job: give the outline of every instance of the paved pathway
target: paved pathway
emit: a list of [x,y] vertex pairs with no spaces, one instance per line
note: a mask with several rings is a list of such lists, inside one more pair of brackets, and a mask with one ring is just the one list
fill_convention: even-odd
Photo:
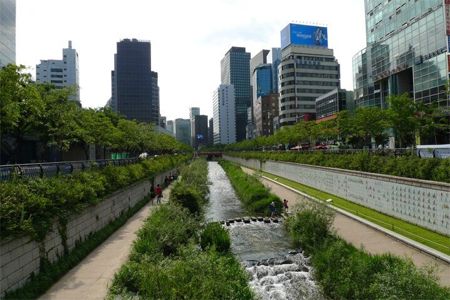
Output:
[[[414,263],[418,266],[433,265],[437,266],[437,275],[440,283],[445,286],[450,286],[450,265],[446,263],[407,245],[379,231],[341,214],[336,213],[333,226],[339,236],[357,247],[362,247],[368,252],[373,254],[390,253],[394,254],[398,256],[411,258]],[[305,202],[310,200],[294,192],[271,181],[265,179],[261,179],[264,185],[270,188],[273,193],[284,199],[288,199],[289,211],[295,211],[296,207],[300,206]],[[243,168],[246,173],[254,173],[252,169]]]
[[[141,227],[153,208],[156,206],[156,199],[153,204],[149,203],[145,206],[133,216],[120,228],[76,266],[49,289],[40,299],[75,300],[81,299],[85,300],[96,299],[104,299],[107,294],[108,285],[116,272],[127,261],[131,246],[136,237],[137,230]],[[162,203],[167,202],[171,187],[164,189]]]

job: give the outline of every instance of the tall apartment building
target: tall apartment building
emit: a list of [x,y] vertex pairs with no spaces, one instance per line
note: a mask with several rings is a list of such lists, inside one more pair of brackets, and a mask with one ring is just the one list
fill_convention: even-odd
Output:
[[134,119],[140,122],[152,123],[158,126],[159,122],[159,98],[158,77],[157,73],[151,70],[151,43],[148,41],[140,41],[136,39],[125,39],[117,43],[117,52],[114,57],[114,69],[111,74],[112,78],[112,109],[130,119]]
[[401,0],[394,1],[376,0],[365,0],[365,14],[367,46],[353,57],[354,94],[356,106],[373,106],[386,107],[388,95],[408,93],[416,101],[421,101],[425,103],[438,102],[440,106],[450,107],[449,97],[446,91],[450,62],[448,54],[448,48],[450,32],[450,0],[417,0],[413,1]]
[[235,101],[236,142],[237,141],[245,140],[246,136],[247,114],[247,110],[251,105],[250,69],[250,53],[246,52],[245,47],[231,47],[224,57],[221,61],[221,83],[224,85],[234,85]]
[[189,146],[191,141],[190,137],[191,127],[190,119],[183,119],[179,118],[174,120],[174,132],[176,140],[183,143]]
[[195,126],[194,124],[195,120],[195,116],[200,115],[200,108],[198,107],[191,107],[189,110],[189,114],[191,125],[191,146],[193,146],[194,148],[195,142]]
[[0,68],[10,63],[15,64],[16,60],[16,0],[0,0]]
[[236,128],[237,124],[236,120],[235,103],[235,90],[233,85],[226,85],[222,84],[213,92],[213,134],[214,144],[230,144],[236,142]]
[[280,95],[279,102],[279,126],[291,125],[301,120],[314,120],[316,111],[315,108],[315,102],[316,98],[336,88],[340,87],[340,68],[338,63],[333,54],[333,50],[328,48],[328,41],[327,28],[323,27],[295,24],[289,24],[281,31],[281,61],[279,67],[279,91]]
[[36,65],[36,81],[39,83],[49,83],[58,88],[71,87],[76,90],[70,99],[80,102],[79,79],[79,69],[78,54],[76,50],[72,48],[72,42],[68,41],[68,48],[63,48],[63,56],[62,60],[41,60],[40,64]]

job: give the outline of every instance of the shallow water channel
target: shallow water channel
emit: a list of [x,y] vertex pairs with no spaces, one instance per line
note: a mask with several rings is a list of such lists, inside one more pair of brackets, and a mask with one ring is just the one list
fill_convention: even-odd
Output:
[[[233,252],[241,261],[251,276],[250,285],[260,299],[323,299],[313,279],[308,260],[301,251],[293,249],[282,223],[267,223],[256,221],[247,224],[243,222],[235,222],[229,226],[225,226],[229,229],[232,242],[231,248]],[[245,211],[242,207],[224,171],[217,162],[208,162],[208,179],[211,184],[210,189],[209,204],[206,210],[206,220],[211,221],[219,221],[246,216]]]

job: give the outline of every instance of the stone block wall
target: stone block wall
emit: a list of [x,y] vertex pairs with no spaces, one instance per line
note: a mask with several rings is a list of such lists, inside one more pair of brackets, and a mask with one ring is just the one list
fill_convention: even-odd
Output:
[[[450,184],[444,183],[362,172],[276,161],[261,162],[260,168],[257,169],[307,185],[395,217],[446,235],[450,235]],[[239,158],[226,156],[224,158],[245,166],[254,168],[261,161],[253,159],[246,160]]]
[[[151,185],[151,181],[145,180],[110,195],[103,201],[92,207],[87,208],[78,215],[69,220],[66,233],[67,239],[67,244],[69,251],[73,249],[78,241],[85,240],[89,234],[98,231],[104,227],[149,194]],[[5,292],[14,290],[20,287],[28,280],[32,273],[37,274],[40,266],[39,245],[27,237],[21,237],[14,239],[0,241],[0,298],[4,296]],[[57,261],[64,251],[61,238],[56,223],[47,235],[44,242],[46,254],[49,261],[53,262]],[[172,170],[167,172],[157,175],[154,180],[153,184],[163,184],[165,176],[175,172]]]

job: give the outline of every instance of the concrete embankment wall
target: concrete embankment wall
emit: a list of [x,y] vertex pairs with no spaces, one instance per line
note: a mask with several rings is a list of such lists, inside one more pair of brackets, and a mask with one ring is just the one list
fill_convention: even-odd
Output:
[[[66,232],[67,244],[69,251],[76,247],[76,242],[85,240],[89,234],[96,232],[104,227],[149,194],[152,183],[148,180],[144,180],[112,194],[96,205],[88,208],[79,214],[71,218],[68,223]],[[0,298],[3,297],[5,292],[14,290],[22,286],[30,277],[32,273],[37,274],[40,266],[39,245],[38,243],[25,236],[25,237],[2,241],[0,243]],[[52,230],[47,235],[44,242],[47,259],[51,262],[56,262],[63,253],[63,249],[62,240],[55,223]],[[159,184],[163,184],[165,176],[173,174],[173,170],[155,176],[154,185]]]
[[362,205],[392,216],[446,235],[450,235],[450,184],[438,182],[421,180],[392,176],[331,168],[276,161],[261,161],[254,159],[243,159],[224,155],[225,159],[235,162],[241,165],[260,170],[304,184]]

